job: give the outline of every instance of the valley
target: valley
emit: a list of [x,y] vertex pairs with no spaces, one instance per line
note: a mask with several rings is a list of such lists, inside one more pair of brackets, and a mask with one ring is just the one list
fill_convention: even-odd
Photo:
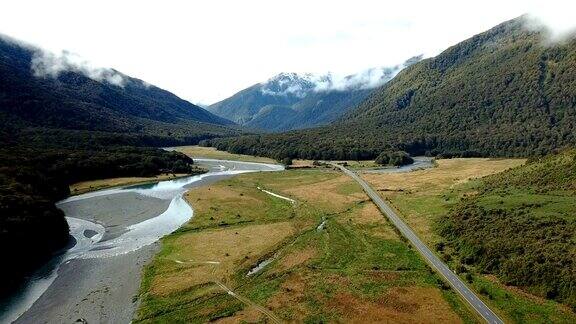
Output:
[[[406,242],[354,182],[332,168],[321,167],[307,170],[292,170],[266,174],[247,174],[190,192],[185,197],[197,211],[194,218],[177,232],[163,239],[163,249],[146,271],[146,280],[140,295],[144,298],[137,320],[144,322],[161,322],[184,318],[192,322],[213,320],[232,321],[307,321],[312,313],[321,321],[347,321],[343,314],[353,314],[355,302],[349,299],[343,305],[329,304],[332,313],[323,313],[321,308],[327,306],[321,297],[340,298],[351,293],[362,305],[362,314],[375,321],[391,318],[398,322],[430,321],[475,322],[482,319],[426,265],[415,250]],[[380,195],[392,204],[401,216],[429,246],[453,269],[459,269],[456,253],[448,260],[445,250],[437,250],[443,238],[435,226],[462,197],[467,197],[483,177],[523,165],[524,159],[472,159],[438,160],[436,168],[400,173],[371,173],[361,169],[357,171],[374,186]],[[567,324],[576,318],[574,313],[561,304],[542,299],[525,290],[506,285],[491,276],[468,267],[455,272],[504,322],[548,321]],[[439,294],[452,311],[456,317],[418,318],[418,309],[432,307],[416,296],[411,287],[419,287],[427,296]],[[411,308],[398,308],[379,299],[372,314],[369,301],[378,296],[389,296],[413,303]],[[262,192],[259,188],[293,199],[295,204]],[[437,300],[433,302],[438,308],[443,302]],[[370,273],[370,278],[363,277],[360,273]],[[386,258],[388,254],[396,255],[393,259]],[[199,309],[212,309],[205,313]]]
[[248,162],[275,163],[277,162],[273,159],[264,157],[260,157],[230,153],[229,152],[216,150],[216,149],[211,147],[193,146],[181,146],[172,148],[175,151],[180,152],[189,156],[194,157],[208,158],[213,159],[226,160],[230,160]]
[[406,60],[403,64],[391,67],[373,68],[343,77],[338,77],[328,73],[324,75],[289,73],[281,73],[264,82],[256,84],[208,107],[209,111],[219,116],[233,121],[248,128],[269,132],[279,132],[325,125],[337,120],[354,108],[369,96],[373,89],[384,84],[394,77],[398,72],[422,59],[421,55]]
[[286,157],[315,160],[371,160],[386,150],[401,150],[415,156],[424,155],[447,157],[521,157],[542,155],[552,153],[557,149],[575,147],[576,104],[574,100],[576,91],[576,40],[572,37],[561,43],[546,44],[546,32],[536,29],[525,28],[526,17],[520,17],[503,23],[448,48],[436,56],[421,61],[402,70],[391,80],[375,90],[354,109],[328,125],[309,129],[272,134],[254,135],[206,140],[206,144],[235,153],[281,158]]
[[99,190],[115,187],[120,187],[130,185],[145,184],[159,182],[157,181],[171,180],[188,176],[190,174],[161,174],[153,177],[133,177],[115,178],[95,180],[78,182],[70,185],[70,192],[72,195],[76,195]]
[[[473,9],[426,2],[352,5],[344,2],[263,4],[227,2],[174,3],[169,6],[140,2],[137,6],[90,4],[68,6],[46,9],[43,2],[32,0],[17,20],[18,4],[8,4],[0,24],[0,252],[4,266],[0,268],[0,323],[576,323],[576,23],[554,11],[574,12],[574,4],[478,2]],[[95,61],[69,50],[75,48]]]

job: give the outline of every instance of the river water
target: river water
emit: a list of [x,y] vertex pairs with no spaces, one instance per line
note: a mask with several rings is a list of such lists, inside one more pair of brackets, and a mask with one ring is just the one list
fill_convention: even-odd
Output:
[[413,157],[414,163],[398,167],[379,167],[363,169],[362,168],[361,172],[366,173],[403,173],[432,168],[434,167],[434,160],[432,157],[419,156]]
[[[122,284],[122,278],[112,278],[102,276],[99,281],[73,277],[79,271],[58,271],[65,267],[69,267],[83,260],[91,260],[83,264],[84,269],[89,264],[87,271],[91,276],[98,277],[98,260],[116,260],[130,255],[154,243],[164,236],[176,230],[193,216],[193,210],[183,198],[183,194],[189,189],[210,183],[242,173],[265,171],[279,171],[285,169],[281,166],[268,164],[207,159],[194,159],[197,164],[210,170],[205,174],[149,184],[102,190],[71,197],[56,204],[65,212],[74,245],[61,254],[55,257],[29,279],[15,295],[6,300],[0,302],[0,323],[9,323],[15,321],[30,322],[40,320],[50,322],[56,322],[73,319],[69,313],[82,307],[76,296],[67,296],[69,286],[79,280],[85,281],[84,286],[78,282],[76,290],[98,291],[89,286],[102,285],[102,281],[109,280],[111,286]],[[132,313],[128,312],[122,317],[104,317],[100,314],[96,321],[122,321]],[[134,267],[138,269],[142,266],[126,262],[125,267]]]

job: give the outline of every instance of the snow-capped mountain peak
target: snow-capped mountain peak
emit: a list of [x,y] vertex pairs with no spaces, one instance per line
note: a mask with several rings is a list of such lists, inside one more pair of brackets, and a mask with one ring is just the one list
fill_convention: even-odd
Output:
[[367,69],[354,74],[346,75],[338,75],[330,72],[323,74],[318,74],[306,73],[302,74],[296,73],[281,73],[273,77],[262,83],[261,91],[264,95],[277,96],[294,96],[302,99],[312,92],[340,91],[363,90],[375,88],[382,85],[391,79],[404,68],[409,66],[422,59],[422,55],[414,57],[399,65],[388,67],[379,67]]

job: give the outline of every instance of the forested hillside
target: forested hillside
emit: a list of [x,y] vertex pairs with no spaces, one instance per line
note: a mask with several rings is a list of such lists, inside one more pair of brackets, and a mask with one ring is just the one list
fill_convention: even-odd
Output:
[[111,70],[104,72],[114,75],[116,79],[94,77],[85,71],[71,67],[57,74],[38,75],[35,65],[44,53],[38,49],[1,36],[0,41],[0,245],[5,264],[0,273],[4,279],[0,295],[15,287],[26,274],[40,265],[68,242],[68,226],[61,211],[56,208],[55,202],[69,195],[68,185],[77,181],[124,176],[151,176],[163,172],[194,173],[199,171],[193,168],[191,159],[182,154],[145,147],[154,146],[197,143],[201,139],[240,133],[231,123],[166,91]]
[[570,305],[576,311],[576,150],[560,153],[531,161],[525,165],[482,179],[476,194],[464,199],[447,215],[438,221],[438,228],[441,235],[447,240],[446,244],[455,250],[457,256],[464,265],[477,267],[480,272],[494,274],[505,283],[520,287],[540,296],[557,300]]
[[[85,71],[73,68],[66,69],[55,75],[50,73],[55,67],[45,65],[65,63],[47,60],[41,69],[37,67],[46,53],[36,48],[23,44],[0,35],[0,123],[15,126],[12,130],[42,132],[48,129],[56,129],[64,131],[91,131],[106,132],[117,137],[135,137],[152,136],[166,141],[194,143],[201,139],[217,136],[238,134],[238,131],[224,126],[231,126],[232,122],[216,116],[203,109],[177,97],[174,94],[112,70],[101,72],[114,75],[116,82],[109,82],[105,79],[99,80],[89,76]],[[48,70],[43,75],[37,75],[44,70]]]
[[389,147],[414,154],[441,154],[447,156],[527,156],[545,154],[557,148],[576,145],[576,43],[574,39],[559,43],[550,43],[541,31],[524,28],[523,17],[504,23],[451,47],[437,56],[417,63],[401,71],[394,79],[375,91],[357,108],[332,125],[314,129],[277,134],[213,140],[206,143],[231,152],[271,156],[285,156],[315,159],[373,158]]

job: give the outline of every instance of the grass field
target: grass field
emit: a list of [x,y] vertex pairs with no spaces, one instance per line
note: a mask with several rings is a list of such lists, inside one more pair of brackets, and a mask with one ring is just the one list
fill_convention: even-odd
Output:
[[432,226],[437,218],[448,211],[449,207],[458,202],[461,195],[467,192],[466,188],[473,187],[475,179],[491,174],[496,173],[515,166],[521,165],[525,161],[518,159],[494,159],[469,158],[465,159],[445,159],[437,160],[437,167],[435,168],[405,173],[395,173],[383,174],[365,173],[360,175],[367,181],[387,200],[397,209],[401,212],[407,222],[417,233],[423,239],[429,244],[435,244],[439,239],[434,233]]
[[212,147],[190,146],[180,146],[174,148],[176,151],[181,152],[193,158],[208,158],[228,160],[232,160],[248,162],[277,163],[277,161],[269,158],[263,157],[259,157],[247,155],[235,154],[224,151],[219,151]]
[[[283,321],[300,322],[343,322],[450,323],[473,322],[478,321],[463,303],[428,267],[415,251],[401,239],[355,182],[340,173],[327,169],[311,169],[278,172],[245,174],[205,187],[188,191],[186,198],[196,211],[192,220],[176,232],[162,239],[162,250],[146,269],[140,295],[141,304],[134,322],[204,322],[208,321],[233,322]],[[294,203],[266,194],[257,187],[294,199]],[[258,264],[265,264],[259,272],[248,275]]]
[[[480,177],[499,172],[523,164],[524,160],[488,159],[451,159],[449,160],[438,160],[437,168],[406,173],[394,174],[362,174],[379,192],[381,196],[390,202],[400,213],[411,227],[432,247],[438,247],[443,240],[434,229],[434,224],[464,197],[477,194],[477,188],[480,183]],[[503,318],[510,322],[521,323],[576,323],[576,315],[565,306],[527,293],[515,287],[506,286],[498,281],[495,277],[479,273],[472,268],[461,275],[479,295]],[[552,213],[574,213],[573,199],[560,195],[549,196],[537,193],[510,192],[505,195],[489,195],[481,199],[480,203],[486,208],[503,208],[514,209],[525,205],[527,201],[542,205],[532,211],[546,216]],[[452,268],[459,268],[460,264],[455,257],[451,257],[449,251],[444,251],[440,254]]]
[[169,180],[181,177],[187,176],[187,174],[163,174],[153,177],[127,177],[104,179],[88,181],[85,181],[73,184],[70,187],[70,193],[73,195],[77,195],[88,192],[93,191],[114,187],[130,185],[137,184],[142,184],[165,180]]

